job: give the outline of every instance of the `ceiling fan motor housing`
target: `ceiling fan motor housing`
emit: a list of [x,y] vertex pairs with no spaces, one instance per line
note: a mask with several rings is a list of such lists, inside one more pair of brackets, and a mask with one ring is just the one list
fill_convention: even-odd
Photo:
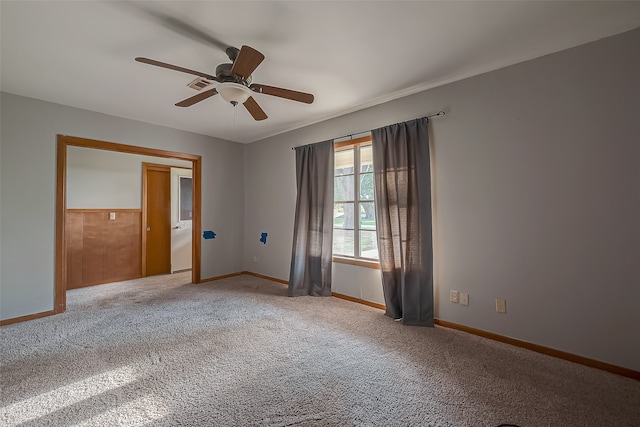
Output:
[[228,63],[224,63],[217,66],[216,69],[215,73],[218,80],[222,82],[227,81],[231,81],[235,80],[233,75],[231,71],[232,64]]
[[251,76],[243,80],[241,76],[238,76],[232,73],[231,71],[233,64],[229,63],[224,63],[217,66],[215,74],[219,82],[232,82],[241,84],[247,86],[251,81]]

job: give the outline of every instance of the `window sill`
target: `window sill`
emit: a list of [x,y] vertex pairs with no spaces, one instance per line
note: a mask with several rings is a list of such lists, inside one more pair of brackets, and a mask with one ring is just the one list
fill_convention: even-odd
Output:
[[369,268],[376,269],[380,269],[379,262],[360,259],[356,259],[343,257],[338,257],[334,256],[332,260],[333,262],[337,263],[354,265]]

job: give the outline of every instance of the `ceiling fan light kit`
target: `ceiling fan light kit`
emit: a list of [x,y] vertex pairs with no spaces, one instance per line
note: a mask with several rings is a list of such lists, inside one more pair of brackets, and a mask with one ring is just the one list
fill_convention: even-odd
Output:
[[198,76],[205,80],[198,82],[191,82],[188,86],[200,91],[206,87],[205,81],[218,82],[215,88],[209,89],[175,104],[179,107],[189,107],[219,93],[224,100],[235,106],[241,103],[256,121],[267,119],[266,114],[252,96],[253,92],[309,104],[313,102],[315,98],[312,94],[266,85],[252,83],[252,73],[264,59],[264,55],[251,47],[244,45],[239,49],[230,46],[226,50],[227,55],[232,62],[217,65],[215,76],[186,68],[142,57],[134,58],[139,62]]
[[228,82],[222,82],[217,85],[216,89],[223,99],[233,105],[244,104],[249,97],[251,96],[252,92],[249,88],[243,85],[238,83]]

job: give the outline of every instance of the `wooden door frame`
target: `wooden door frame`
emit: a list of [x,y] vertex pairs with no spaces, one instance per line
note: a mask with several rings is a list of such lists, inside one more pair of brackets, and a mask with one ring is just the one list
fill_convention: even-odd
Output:
[[[142,247],[142,263],[141,268],[142,277],[147,277],[147,237],[148,217],[147,219],[148,211],[148,171],[151,170],[165,172],[171,174],[171,165],[159,164],[146,162],[142,162],[142,218],[141,227],[142,239],[141,243]],[[169,246],[169,251],[171,251],[171,242]]]
[[193,186],[192,252],[192,283],[201,283],[201,243],[199,237],[201,233],[201,176],[202,156],[163,150],[122,144],[82,138],[64,135],[57,135],[56,190],[56,229],[54,301],[54,313],[63,313],[66,309],[67,271],[66,242],[66,202],[67,180],[67,147],[72,146],[105,150],[126,153],[167,158],[192,162]]

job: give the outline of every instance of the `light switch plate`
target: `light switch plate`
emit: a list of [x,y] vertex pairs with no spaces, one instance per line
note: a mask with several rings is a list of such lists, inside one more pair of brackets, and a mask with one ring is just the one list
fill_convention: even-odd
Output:
[[459,295],[458,291],[454,290],[451,290],[450,293],[450,301],[454,303],[458,303]]

